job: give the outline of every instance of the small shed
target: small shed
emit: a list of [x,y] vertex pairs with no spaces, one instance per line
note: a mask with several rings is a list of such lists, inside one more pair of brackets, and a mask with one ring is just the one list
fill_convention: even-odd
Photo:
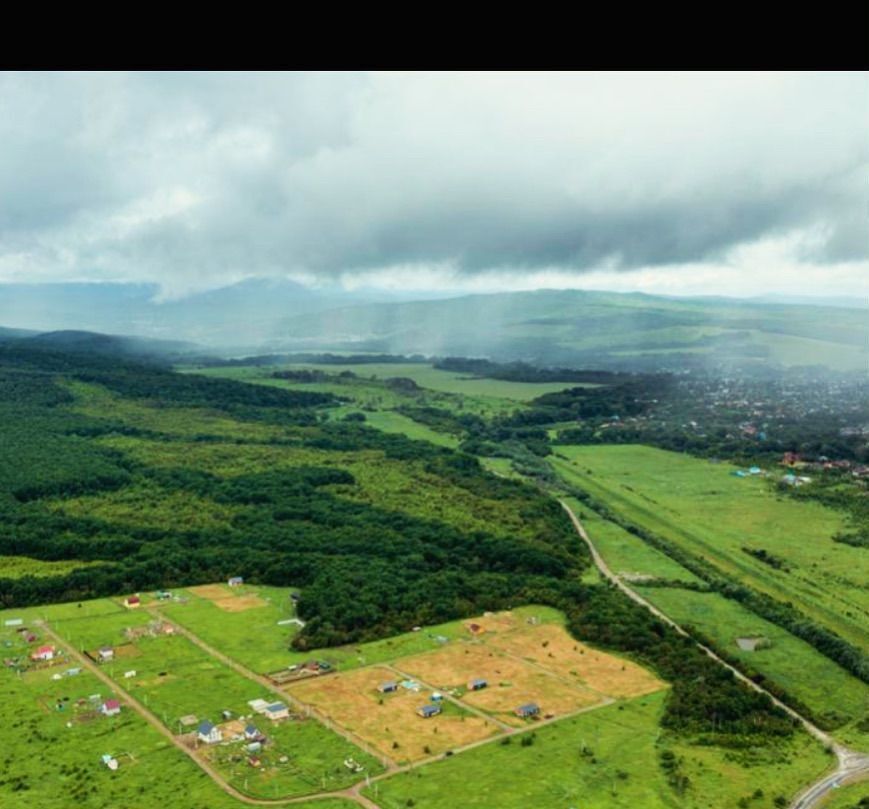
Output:
[[98,655],[101,662],[106,662],[114,659],[114,649],[111,647],[105,646],[98,649]]
[[233,587],[241,586],[244,582],[243,577],[239,576],[233,576],[228,579],[228,586]]
[[514,712],[517,717],[526,718],[538,715],[540,712],[539,706],[535,703],[527,703],[516,708]]
[[488,684],[486,679],[481,678],[474,678],[468,682],[467,688],[472,691],[480,690],[486,688]]
[[106,716],[113,716],[119,714],[121,711],[121,707],[119,701],[115,699],[110,699],[103,702],[100,711]]
[[141,598],[137,595],[131,595],[125,599],[124,604],[127,608],[137,608],[141,606]]
[[390,681],[382,683],[378,686],[378,691],[382,693],[389,693],[397,691],[398,686],[397,682],[393,681]]
[[430,718],[437,715],[441,712],[441,706],[437,704],[428,704],[422,706],[417,710],[417,714],[423,718]]

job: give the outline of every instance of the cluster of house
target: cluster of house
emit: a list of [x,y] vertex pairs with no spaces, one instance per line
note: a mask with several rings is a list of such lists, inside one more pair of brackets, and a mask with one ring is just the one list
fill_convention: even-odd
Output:
[[869,466],[862,464],[855,464],[847,459],[841,459],[833,460],[826,456],[822,455],[815,460],[806,460],[797,452],[785,452],[780,460],[780,464],[787,467],[820,471],[827,471],[836,470],[844,472],[850,471],[852,476],[856,478],[869,478]]
[[[421,718],[431,718],[441,713],[444,695],[436,691],[431,694],[430,702],[419,707],[416,712]],[[385,694],[396,692],[400,686],[409,690],[418,691],[420,687],[415,681],[410,680],[400,683],[393,681],[387,681],[379,684],[378,691]],[[488,686],[487,680],[480,678],[473,678],[467,684],[467,691],[480,691]]]

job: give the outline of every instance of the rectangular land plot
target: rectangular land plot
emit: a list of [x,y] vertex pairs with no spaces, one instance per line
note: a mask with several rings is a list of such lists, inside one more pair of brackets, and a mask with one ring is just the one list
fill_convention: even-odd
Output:
[[651,693],[666,686],[649,671],[630,661],[595,649],[571,638],[563,628],[555,625],[528,626],[495,636],[486,644],[531,662],[557,676],[610,697],[619,698],[635,697]]
[[[530,663],[505,654],[485,644],[468,643],[448,647],[438,651],[400,660],[400,670],[446,691],[458,690],[464,703],[491,714],[500,721],[515,726],[524,726],[528,721],[515,715],[514,710],[523,704],[534,703],[539,706],[541,715],[548,717],[566,715],[606,701],[605,697],[578,684],[573,685]],[[467,690],[467,682],[477,678],[486,679],[487,686],[479,690]]]
[[314,707],[394,760],[403,762],[415,761],[485,739],[499,732],[495,722],[465,712],[445,700],[442,713],[427,719],[418,715],[416,710],[430,702],[430,692],[423,688],[416,692],[399,686],[395,692],[382,694],[377,689],[381,683],[402,679],[393,670],[379,665],[359,670],[339,673],[289,686],[286,690],[295,698]]

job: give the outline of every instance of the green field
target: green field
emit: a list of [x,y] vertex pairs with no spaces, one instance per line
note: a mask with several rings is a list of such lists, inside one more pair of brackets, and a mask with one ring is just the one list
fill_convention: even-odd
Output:
[[[523,746],[518,738],[480,748],[382,780],[365,791],[384,809],[398,809],[412,805],[420,809],[451,809],[456,806],[483,809],[523,809],[528,806],[639,809],[701,809],[732,809],[739,799],[761,788],[766,798],[751,802],[751,806],[772,807],[772,798],[781,793],[788,797],[829,768],[830,761],[817,744],[802,734],[776,751],[744,751],[736,757],[715,748],[677,744],[660,733],[658,722],[666,692],[661,693],[607,707],[537,729],[531,746]],[[682,761],[681,768],[691,783],[682,797],[668,785],[657,760],[660,750],[671,749]]]
[[98,562],[64,561],[46,561],[23,556],[0,556],[0,578],[19,578],[25,576],[45,577],[50,576],[61,576],[78,569],[102,563]]
[[[663,587],[644,587],[640,585],[635,588],[648,600],[682,626],[695,627],[728,654],[761,673],[799,699],[819,716],[837,716],[848,720],[844,727],[840,727],[832,734],[847,744],[860,748],[869,745],[869,734],[861,734],[854,727],[855,723],[869,716],[869,686],[846,672],[808,644],[775,625],[765,621],[737,603],[718,594]],[[772,646],[752,651],[739,649],[735,639],[760,637],[768,640]]]
[[649,577],[685,582],[700,583],[698,577],[661,552],[621,528],[617,525],[604,519],[574,499],[568,497],[567,502],[578,516],[593,539],[595,545],[613,572],[627,579]]
[[[95,710],[88,698],[98,694],[105,700],[114,694],[88,670],[55,681],[51,675],[68,669],[67,663],[53,668],[28,671],[19,676],[7,666],[0,669],[0,711],[7,734],[0,785],[0,805],[14,809],[29,807],[65,809],[72,805],[86,809],[125,806],[153,809],[164,806],[178,806],[178,796],[184,794],[184,809],[236,809],[244,804],[223,792],[214,781],[135,712],[124,706],[119,716],[104,717]],[[0,636],[6,656],[26,649],[17,632],[0,624]],[[339,799],[297,804],[302,809],[348,809],[356,804]],[[91,602],[75,610],[105,615],[109,602]],[[100,760],[103,754],[113,755],[120,763],[117,772],[109,771]],[[53,606],[41,609],[59,620],[70,611]],[[29,616],[23,611],[3,611],[2,620]]]
[[[869,804],[869,782],[863,782],[844,786],[837,790],[832,792],[830,797],[820,805],[825,809],[864,809],[865,805]],[[866,800],[867,804],[860,805],[861,800]]]
[[[864,649],[869,649],[869,582],[864,550],[831,541],[831,537],[845,525],[844,515],[814,502],[798,502],[775,495],[766,479],[734,477],[735,467],[643,446],[559,447],[559,453],[569,459],[554,458],[552,464],[567,483],[573,482],[610,505],[615,511],[710,562],[727,575],[784,601],[789,601],[816,620]],[[763,549],[786,561],[788,570],[777,570],[742,551],[746,547]]]

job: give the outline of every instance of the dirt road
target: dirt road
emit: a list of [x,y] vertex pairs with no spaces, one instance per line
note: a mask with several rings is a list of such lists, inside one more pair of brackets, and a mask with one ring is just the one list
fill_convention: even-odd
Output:
[[357,792],[358,785],[344,790],[285,799],[259,799],[244,794],[227,782],[222,775],[206,760],[199,756],[163,725],[161,721],[129,693],[106,675],[96,664],[70,644],[43,621],[34,622],[73,658],[121,697],[126,705],[137,713],[164,737],[187,756],[215,782],[222,790],[236,799],[249,805],[270,806],[290,805],[328,798],[344,798],[355,801],[368,809],[380,809],[377,805]]
[[[755,690],[768,696],[772,702],[802,724],[807,731],[833,751],[837,758],[837,769],[804,790],[792,803],[791,809],[812,809],[819,806],[828,793],[843,783],[857,781],[869,777],[869,756],[861,752],[850,750],[839,744],[826,733],[757,684],[721,658],[713,650],[698,642],[698,647],[711,658],[729,670],[740,680]],[[691,637],[684,629],[630,587],[610,569],[594,545],[577,516],[566,502],[560,501],[578,533],[588,547],[594,562],[601,574],[632,600],[646,609],[683,636]]]

